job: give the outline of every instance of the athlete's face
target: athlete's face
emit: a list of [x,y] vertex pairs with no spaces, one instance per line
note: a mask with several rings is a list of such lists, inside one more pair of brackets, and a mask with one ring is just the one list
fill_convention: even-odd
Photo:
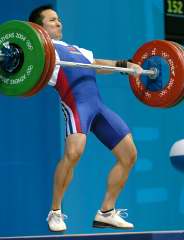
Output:
[[61,21],[56,12],[51,9],[47,9],[49,10],[44,10],[41,14],[42,18],[43,17],[42,21],[42,25],[43,27],[49,34],[52,39],[58,40],[62,39],[62,25]]

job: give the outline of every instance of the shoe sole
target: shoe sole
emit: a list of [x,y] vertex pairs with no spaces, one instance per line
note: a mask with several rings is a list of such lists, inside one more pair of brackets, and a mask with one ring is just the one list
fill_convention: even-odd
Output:
[[92,227],[97,228],[106,228],[121,229],[132,229],[135,227],[118,227],[110,224],[97,221],[93,221],[93,223]]
[[51,227],[48,227],[49,231],[52,232],[59,232],[64,233],[62,232],[66,231],[66,229],[64,230],[53,230],[49,228]]

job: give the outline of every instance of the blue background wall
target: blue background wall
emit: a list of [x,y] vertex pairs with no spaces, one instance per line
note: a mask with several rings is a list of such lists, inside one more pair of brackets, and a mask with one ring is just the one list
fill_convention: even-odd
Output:
[[[26,99],[1,96],[0,113],[0,147],[1,159],[0,190],[1,188],[0,207],[1,216],[0,223],[0,236],[49,234],[45,220],[51,203],[52,183],[53,172],[56,164],[63,150],[63,137],[64,123],[59,104],[59,99],[55,91],[51,87],[47,87],[36,96]],[[138,159],[125,188],[118,201],[117,208],[129,208],[129,220],[135,223],[135,231],[162,230],[171,230],[183,228],[184,216],[184,195],[183,174],[173,168],[168,157],[171,145],[176,141],[183,138],[183,124],[182,120],[183,110],[182,104],[170,109],[156,109],[150,108],[137,101],[130,89],[128,79],[118,74],[107,75],[98,76],[98,83],[104,102],[122,117],[128,124],[132,130],[138,150]],[[116,0],[87,1],[77,0],[59,0],[55,3],[64,24],[64,40],[71,43],[93,50],[96,58],[107,58],[111,59],[130,58],[139,46],[150,40],[164,38],[163,6],[163,0],[144,0],[140,1]],[[88,139],[86,150],[76,169],[74,179],[66,193],[63,205],[64,213],[70,217],[67,221],[68,229],[67,233],[91,233],[104,231],[90,228],[93,218],[102,201],[105,189],[107,174],[115,161],[109,151],[91,134]],[[18,8],[13,0],[12,1],[12,9],[19,9],[10,14],[9,4],[2,4],[1,22],[11,19],[23,19],[27,17],[31,8],[38,6],[37,1],[18,1]],[[40,1],[39,6],[46,1]]]

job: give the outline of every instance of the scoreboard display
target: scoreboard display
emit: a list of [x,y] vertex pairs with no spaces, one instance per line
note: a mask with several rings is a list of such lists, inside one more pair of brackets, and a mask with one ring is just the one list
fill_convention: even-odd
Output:
[[179,43],[184,44],[184,0],[164,0],[165,22],[165,38],[168,40],[174,41]]

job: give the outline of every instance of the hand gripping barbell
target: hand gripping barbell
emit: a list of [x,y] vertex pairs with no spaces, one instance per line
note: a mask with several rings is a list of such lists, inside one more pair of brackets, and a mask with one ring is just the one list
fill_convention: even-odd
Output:
[[77,67],[101,69],[124,73],[129,75],[130,85],[136,97],[142,102],[150,106],[164,108],[173,106],[180,102],[184,95],[184,83],[183,79],[184,73],[183,55],[184,55],[182,46],[175,43],[163,40],[155,40],[144,44],[137,50],[132,59],[134,63],[138,64],[144,69],[141,76],[136,76],[137,72],[133,69],[88,64],[72,62],[60,61],[56,62],[54,45],[47,32],[40,26],[34,23],[13,20],[5,23],[0,26],[0,92],[5,95],[16,96],[32,96],[42,89],[48,82],[51,77],[55,67],[55,65],[60,65],[63,67]]

